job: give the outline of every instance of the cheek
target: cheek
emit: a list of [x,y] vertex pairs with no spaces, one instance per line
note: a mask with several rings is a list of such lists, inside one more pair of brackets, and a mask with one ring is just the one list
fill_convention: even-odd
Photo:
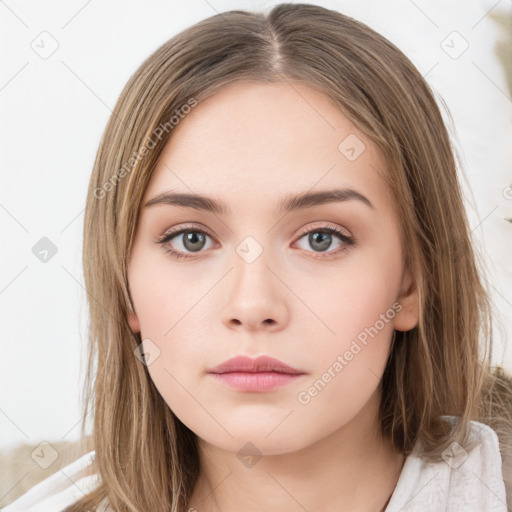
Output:
[[[336,350],[348,348],[352,340],[359,339],[363,344],[366,339],[388,339],[393,330],[394,319],[401,306],[396,301],[402,277],[401,259],[396,247],[375,244],[348,257],[337,266],[331,266],[328,273],[308,275],[308,278],[294,279],[294,293],[303,299],[309,310],[304,309],[304,313],[310,318],[311,327],[315,327],[316,337],[319,341],[324,340],[328,346],[336,345]],[[329,350],[321,353],[332,355]]]
[[150,249],[143,246],[142,241],[139,246],[135,245],[133,253],[128,270],[128,279],[134,307],[140,326],[142,338],[158,339],[163,342],[172,336],[177,327],[189,320],[188,315],[194,315],[194,306],[202,297],[206,295],[211,284],[207,279],[197,280],[197,275],[190,271],[185,270],[171,261],[163,249],[157,253]]
[[301,388],[296,398],[297,409],[306,423],[314,418],[323,417],[325,421],[321,427],[326,433],[337,425],[342,425],[353,419],[376,392],[388,359],[390,344],[393,332],[393,320],[400,307],[394,300],[394,287],[387,281],[392,277],[379,272],[370,272],[368,266],[365,273],[354,274],[341,280],[323,296],[322,302],[335,305],[323,310],[323,318],[334,334],[320,327],[326,334],[314,338],[318,341],[309,347],[312,351],[311,358],[315,363],[315,372]]

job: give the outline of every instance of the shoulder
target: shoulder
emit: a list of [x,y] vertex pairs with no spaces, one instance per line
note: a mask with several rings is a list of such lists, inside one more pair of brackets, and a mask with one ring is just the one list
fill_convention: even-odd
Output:
[[37,484],[9,505],[3,508],[1,512],[59,512],[75,502],[85,494],[93,490],[100,482],[99,475],[94,471],[95,451],[92,450]]
[[[502,462],[497,434],[490,426],[476,421],[471,421],[469,425],[470,430],[468,448],[466,449],[454,441],[443,453],[441,462],[430,462],[418,457],[416,448],[407,458],[386,512],[411,512],[421,510],[438,510],[476,512],[507,512],[505,485],[502,472]],[[453,417],[446,416],[446,420],[453,421]]]

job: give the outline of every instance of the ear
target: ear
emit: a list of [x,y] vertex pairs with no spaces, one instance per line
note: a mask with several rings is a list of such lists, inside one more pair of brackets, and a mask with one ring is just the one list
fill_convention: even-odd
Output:
[[419,295],[417,283],[414,282],[408,269],[403,276],[401,289],[397,298],[397,302],[401,305],[401,309],[395,317],[394,328],[399,331],[409,331],[417,325],[419,318]]
[[135,312],[129,312],[128,315],[128,322],[131,329],[134,333],[139,333],[140,331],[140,323],[138,318]]

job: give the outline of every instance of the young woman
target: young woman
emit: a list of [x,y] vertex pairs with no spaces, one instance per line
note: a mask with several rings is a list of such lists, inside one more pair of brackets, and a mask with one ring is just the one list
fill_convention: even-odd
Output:
[[307,4],[280,4],[266,14],[234,10],[208,18],[173,37],[143,63],[124,88],[100,144],[89,187],[84,229],[84,271],[90,306],[89,406],[94,410],[94,450],[45,481],[4,510],[228,512],[236,511],[507,511],[504,455],[510,448],[510,384],[500,370],[492,367],[491,307],[479,273],[458,180],[455,153],[431,89],[407,57],[389,41],[365,25],[338,12]]

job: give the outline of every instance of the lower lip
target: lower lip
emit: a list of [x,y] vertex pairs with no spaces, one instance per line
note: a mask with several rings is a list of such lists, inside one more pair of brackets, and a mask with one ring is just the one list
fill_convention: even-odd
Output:
[[239,390],[257,392],[264,392],[272,390],[290,383],[300,378],[303,374],[290,374],[275,372],[257,372],[253,373],[247,372],[230,372],[221,374],[211,373],[215,378],[223,382],[229,386]]

